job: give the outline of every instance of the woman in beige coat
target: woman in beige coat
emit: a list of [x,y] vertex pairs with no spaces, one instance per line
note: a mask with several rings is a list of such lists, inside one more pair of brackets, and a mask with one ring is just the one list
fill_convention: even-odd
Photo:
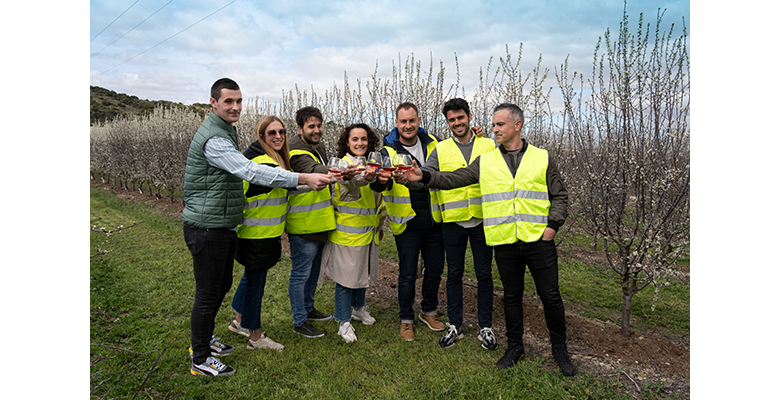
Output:
[[[371,189],[369,183],[377,179],[377,170],[371,166],[359,173],[349,174],[334,184],[333,201],[337,225],[337,229],[330,232],[322,255],[321,277],[324,275],[336,282],[334,318],[340,323],[338,334],[348,343],[358,341],[351,323],[351,318],[360,321],[365,325],[372,325],[376,321],[371,315],[365,303],[366,288],[379,277],[378,244],[383,234],[381,227],[384,215],[382,213],[382,194]],[[354,164],[356,156],[366,157],[369,151],[374,151],[378,146],[379,138],[366,124],[355,124],[344,129],[338,141],[338,157]]]

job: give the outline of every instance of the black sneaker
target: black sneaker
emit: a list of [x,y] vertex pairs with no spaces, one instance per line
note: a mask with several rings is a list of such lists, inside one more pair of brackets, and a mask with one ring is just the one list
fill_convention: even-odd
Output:
[[576,368],[572,362],[567,351],[567,347],[564,343],[560,345],[552,345],[552,352],[553,356],[559,367],[561,371],[564,376],[574,376],[576,373]]
[[440,338],[439,342],[439,346],[443,348],[447,348],[453,346],[457,339],[463,339],[464,337],[461,326],[456,326],[449,323],[447,325],[448,329],[444,336]]
[[193,364],[190,371],[192,375],[217,376],[225,376],[234,374],[236,371],[231,367],[227,366],[219,361],[217,358],[211,356],[207,358],[207,360],[201,364]]
[[496,364],[499,369],[504,369],[512,366],[518,363],[520,359],[524,356],[524,350],[523,346],[514,344],[509,344],[507,349],[502,357],[498,360]]
[[331,319],[332,317],[331,315],[324,313],[314,308],[313,307],[312,311],[307,314],[307,320],[312,321],[327,321]]
[[321,331],[312,326],[309,321],[305,321],[304,325],[298,326],[294,326],[293,331],[302,335],[309,338],[315,338],[324,336],[324,332]]

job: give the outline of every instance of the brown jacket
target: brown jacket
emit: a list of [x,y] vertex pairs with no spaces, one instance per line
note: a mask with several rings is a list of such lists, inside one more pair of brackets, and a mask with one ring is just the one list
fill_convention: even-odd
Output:
[[[568,193],[563,183],[556,164],[550,152],[546,176],[550,205],[548,225],[556,231],[566,221],[568,205]],[[424,175],[422,181],[428,188],[449,189],[465,186],[479,182],[480,162],[481,157],[477,157],[469,166],[450,172],[430,171],[422,170]],[[501,152],[514,177],[521,160],[528,146],[528,142],[524,141],[523,147],[519,150],[508,152],[504,147],[500,146]]]
[[292,171],[299,173],[317,173],[328,174],[327,164],[329,160],[327,152],[323,143],[321,142],[317,144],[316,148],[304,142],[299,134],[291,138],[288,143],[290,150],[304,150],[310,152],[320,159],[322,163],[317,163],[313,158],[307,155],[300,155],[292,156],[290,161]]
[[[294,136],[289,140],[288,145],[290,150],[304,150],[310,152],[320,159],[321,163],[316,162],[313,158],[305,154],[292,156],[290,160],[291,168],[294,172],[301,173],[316,173],[327,174],[328,171],[326,164],[329,160],[327,152],[322,142],[318,143],[316,148],[304,142],[299,134]],[[316,233],[297,235],[307,240],[325,242],[327,241],[328,231]]]

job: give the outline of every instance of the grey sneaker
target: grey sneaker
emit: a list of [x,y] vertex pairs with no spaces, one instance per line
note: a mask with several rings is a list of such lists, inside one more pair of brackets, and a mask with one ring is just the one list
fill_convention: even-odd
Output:
[[439,346],[443,348],[447,348],[453,346],[456,340],[465,338],[464,337],[461,326],[456,326],[449,323],[447,326],[448,327],[447,331],[444,335],[439,341]]
[[314,327],[309,321],[305,321],[304,325],[298,326],[294,326],[293,331],[302,335],[309,338],[315,338],[324,336],[324,332],[321,331]]
[[482,342],[482,347],[487,350],[494,350],[498,347],[494,332],[491,327],[487,327],[481,329],[479,334],[477,338]]
[[228,327],[229,330],[235,333],[248,337],[250,337],[250,331],[247,329],[241,327],[240,322],[239,324],[235,318]]
[[373,325],[376,321],[370,314],[367,305],[359,308],[352,308],[351,318],[360,321],[362,321],[363,325]]
[[250,350],[259,349],[269,349],[281,351],[285,348],[283,345],[278,343],[267,337],[265,333],[262,332],[261,336],[258,340],[254,341],[249,339],[247,344],[246,349]]
[[[217,337],[213,337],[209,343],[211,351],[211,356],[224,356],[228,355],[232,353],[234,349],[234,347],[221,343]],[[193,356],[193,351],[190,346],[188,350],[191,358]]]
[[333,318],[332,317],[332,316],[328,314],[322,312],[314,308],[313,307],[312,311],[307,314],[307,320],[312,321],[327,321]]
[[232,368],[220,362],[217,358],[210,356],[204,363],[200,364],[195,364],[193,363],[190,371],[192,375],[221,376],[231,375],[235,373],[235,369]]

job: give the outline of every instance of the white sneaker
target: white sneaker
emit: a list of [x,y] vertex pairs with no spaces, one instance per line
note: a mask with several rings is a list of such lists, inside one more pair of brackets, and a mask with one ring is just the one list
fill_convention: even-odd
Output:
[[247,344],[246,349],[252,350],[257,349],[271,349],[281,351],[285,348],[283,345],[278,343],[267,337],[265,333],[262,332],[261,336],[258,340],[254,341],[249,339]]
[[362,321],[363,325],[373,325],[376,321],[370,314],[367,305],[359,308],[352,308],[351,318],[359,321]]
[[250,331],[247,329],[241,327],[240,323],[238,323],[236,319],[232,321],[232,322],[228,327],[229,330],[235,333],[248,337],[250,337]]
[[345,342],[349,343],[356,342],[357,338],[355,334],[355,330],[349,321],[341,323],[339,328],[338,335],[340,335]]

